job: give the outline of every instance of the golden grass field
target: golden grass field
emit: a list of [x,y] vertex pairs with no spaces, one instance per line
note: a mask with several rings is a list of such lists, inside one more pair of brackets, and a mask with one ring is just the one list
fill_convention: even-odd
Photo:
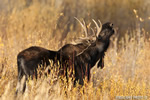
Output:
[[[0,99],[5,100],[73,100],[150,100],[150,41],[149,36],[150,28],[148,24],[150,21],[150,15],[148,12],[150,9],[142,2],[146,2],[149,0],[133,0],[133,3],[129,0],[119,1],[121,0],[101,0],[101,4],[98,0],[85,0],[77,2],[69,0],[64,0],[64,6],[60,4],[56,4],[56,0],[43,0],[43,2],[39,0],[33,0],[31,4],[28,4],[29,0],[11,0],[13,1],[5,0],[0,0],[2,7],[1,5],[0,20]],[[105,66],[103,69],[99,69],[95,66],[90,73],[92,74],[90,82],[87,83],[85,79],[85,85],[82,87],[78,86],[74,88],[70,79],[67,85],[67,83],[60,80],[55,81],[55,72],[53,72],[47,77],[43,76],[37,80],[29,80],[26,92],[22,95],[20,95],[15,99],[15,91],[17,83],[17,54],[22,50],[29,47],[34,45],[43,47],[52,50],[58,50],[62,46],[67,43],[71,42],[77,38],[82,36],[83,32],[81,27],[73,17],[77,17],[81,20],[83,17],[87,23],[92,22],[92,18],[96,19],[100,19],[103,23],[109,21],[113,22],[115,27],[118,28],[117,34],[113,36],[111,40],[111,44],[105,56]],[[66,30],[69,25],[69,30],[66,36],[64,30]],[[121,8],[118,6],[122,4]],[[96,3],[100,3],[100,7],[98,4]]]

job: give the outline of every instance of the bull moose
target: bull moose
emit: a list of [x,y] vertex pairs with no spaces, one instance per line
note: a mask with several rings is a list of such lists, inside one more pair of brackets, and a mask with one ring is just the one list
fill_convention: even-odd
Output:
[[[85,34],[86,37],[81,39],[75,44],[73,43],[64,45],[64,46],[57,51],[54,51],[46,49],[41,47],[35,46],[30,47],[20,52],[17,56],[18,74],[18,82],[16,90],[16,93],[18,93],[18,91],[24,92],[26,87],[26,82],[25,82],[28,78],[29,77],[33,77],[34,74],[37,80],[37,71],[38,65],[46,65],[46,66],[50,65],[49,59],[50,60],[54,60],[52,61],[59,60],[59,61],[65,58],[65,60],[69,59],[69,58],[73,59],[74,55],[75,56],[88,47],[91,43],[91,38],[87,37],[88,36],[87,29],[84,20],[82,24],[77,18],[76,18],[79,22],[84,30]],[[25,77],[25,81],[23,83],[23,87],[21,90],[21,81],[24,75]]]
[[[107,36],[104,35],[104,36],[99,34],[100,33],[101,29],[101,28],[98,28],[98,25],[94,22],[96,25],[98,30],[97,31],[98,36],[95,41],[96,42],[88,43],[84,43],[84,42],[76,44],[67,44],[57,51],[54,51],[46,49],[41,47],[33,46],[24,50],[19,53],[17,57],[18,73],[18,82],[16,90],[16,92],[17,94],[19,90],[20,91],[24,92],[26,87],[26,83],[25,81],[22,89],[20,89],[21,82],[20,84],[22,77],[25,76],[25,79],[26,81],[29,76],[33,77],[31,76],[35,75],[37,79],[37,71],[38,65],[42,64],[46,64],[47,67],[50,63],[49,60],[51,60],[55,61],[56,59],[63,63],[65,60],[69,60],[70,58],[70,56],[72,60],[74,56],[75,58],[75,66],[82,65],[86,66],[83,64],[85,63],[79,63],[79,60],[83,58],[80,56],[84,56],[87,52],[88,51],[93,50],[89,48],[91,48],[99,42],[96,41],[100,40],[103,41],[103,38]],[[107,41],[108,43],[104,44],[108,46],[100,47],[105,49],[100,52],[100,56],[95,60],[93,62],[91,58],[92,65],[91,63],[90,66],[96,65],[92,63],[96,63],[100,58],[100,61],[98,65],[102,66],[103,64],[102,60],[104,56],[104,53],[108,47],[109,44],[109,39],[107,39]],[[75,67],[75,76],[77,81],[79,78],[79,83],[82,84],[83,84],[83,79],[80,79],[80,75],[78,69],[78,67]],[[110,30],[108,26],[109,26],[108,24],[106,25],[104,24],[102,28],[102,31],[103,35],[105,33],[109,33],[110,34],[112,32],[109,32]],[[99,46],[95,46],[94,48],[99,48]],[[89,41],[89,39],[86,39],[84,40]],[[94,55],[89,55],[89,57],[93,56]],[[82,26],[82,27],[84,26],[80,23]],[[107,38],[109,38],[108,35]],[[101,45],[103,45],[102,42]],[[96,51],[95,51],[93,52],[98,52]],[[69,50],[70,52],[67,51]],[[89,69],[89,71],[88,74],[90,71]],[[106,31],[107,29],[108,31]],[[88,75],[90,75],[89,73]],[[86,59],[85,60],[86,62]],[[84,72],[85,74],[85,71]]]
[[[96,41],[90,45],[87,49],[83,50],[82,53],[78,54],[74,59],[74,63],[75,77],[75,85],[78,80],[79,82],[79,84],[83,85],[84,83],[83,79],[84,79],[87,74],[87,79],[90,80],[90,70],[96,63],[99,59],[100,58],[102,58],[104,57],[104,54],[108,48],[110,40],[110,38],[114,33],[114,31],[113,24],[109,22],[104,24],[103,23],[102,29],[100,33],[96,38]],[[99,63],[102,63],[101,59]]]

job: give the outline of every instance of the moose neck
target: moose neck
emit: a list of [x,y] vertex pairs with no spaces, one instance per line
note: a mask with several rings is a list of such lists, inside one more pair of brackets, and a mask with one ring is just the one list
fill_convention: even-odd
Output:
[[94,47],[91,47],[91,51],[90,49],[88,50],[92,52],[90,54],[89,52],[89,56],[91,57],[91,62],[92,62],[91,66],[92,68],[101,57],[103,53],[104,54],[108,48],[110,42],[109,38],[108,40],[103,41],[105,40],[96,40],[96,43]]
[[88,67],[92,68],[100,58],[105,51],[107,50],[109,43],[109,41],[105,42],[98,40],[100,41],[96,40],[95,43],[91,44],[91,46],[90,46],[86,49],[80,54],[76,57],[77,59],[80,58],[80,60],[82,63],[86,63],[84,64],[89,66]]
[[96,39],[96,48],[98,48],[100,52],[105,52],[107,49],[110,43],[110,39],[109,38],[105,39],[102,37],[100,37]]

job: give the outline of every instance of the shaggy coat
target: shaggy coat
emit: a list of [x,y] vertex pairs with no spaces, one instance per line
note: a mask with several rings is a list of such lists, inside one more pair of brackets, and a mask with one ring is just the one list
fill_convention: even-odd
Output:
[[[37,80],[37,72],[38,66],[46,66],[50,65],[50,64],[49,60],[53,60],[55,63],[56,61],[57,60],[64,65],[65,60],[70,60],[79,53],[81,52],[89,46],[89,44],[80,43],[75,45],[73,44],[67,44],[57,51],[54,51],[46,49],[41,47],[33,46],[26,49],[20,52],[17,57],[18,74],[18,82],[16,90],[16,92],[17,94],[19,90],[20,91],[24,92],[26,87],[26,81],[30,76],[32,79],[34,75]],[[22,83],[24,84],[22,89],[20,89],[21,81],[23,77],[24,75],[25,77],[25,81]]]
[[[87,77],[87,79],[90,80],[90,71],[91,69],[96,63],[99,59],[99,58],[103,58],[104,56],[104,54],[108,48],[110,40],[110,38],[114,33],[113,24],[111,23],[104,23],[102,29],[101,34],[97,37],[96,41],[81,53],[76,56],[74,60],[74,64],[75,76],[75,84],[77,80],[78,82],[79,80],[79,84],[83,85],[84,84],[83,79],[84,79],[86,75]],[[102,63],[101,59],[99,63]]]
[[[25,82],[30,76],[32,79],[34,74],[37,79],[37,70],[38,66],[46,66],[50,65],[49,59],[54,61],[59,60],[62,65],[63,65],[67,64],[64,62],[72,60],[71,61],[73,65],[74,63],[75,74],[76,80],[79,80],[80,84],[83,84],[83,78],[80,78],[85,76],[87,70],[88,80],[89,79],[90,73],[90,69],[94,66],[96,62],[100,59],[98,66],[103,66],[103,61],[104,53],[107,49],[109,45],[109,39],[110,37],[106,35],[113,33],[112,32],[113,28],[109,25],[111,25],[111,23],[107,23],[105,24],[104,24],[101,32],[94,43],[91,44],[90,47],[88,43],[80,43],[75,45],[73,44],[67,44],[57,51],[52,51],[41,47],[33,46],[24,50],[19,53],[17,57],[18,73],[18,82],[16,90],[16,93],[18,93],[18,91],[24,92],[26,87],[26,82],[22,83],[24,84],[22,89],[20,88],[21,86],[21,81],[24,75],[25,77]],[[64,67],[61,67],[65,69],[62,70],[66,70]],[[81,73],[83,74],[81,77]],[[65,66],[69,67],[68,65]],[[87,65],[87,69],[86,68]],[[66,73],[65,75],[67,75]]]

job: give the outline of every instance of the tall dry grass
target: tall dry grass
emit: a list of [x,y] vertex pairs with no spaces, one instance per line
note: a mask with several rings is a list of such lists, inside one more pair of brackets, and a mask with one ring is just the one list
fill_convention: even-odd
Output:
[[[64,0],[62,3],[58,4],[58,0],[50,0],[52,1],[44,0],[43,1],[37,0],[32,0],[32,2],[25,0],[6,0],[4,1],[0,0],[2,7],[1,5],[0,22],[0,99],[4,100],[7,99],[12,100],[16,99],[31,100],[36,99],[34,100],[48,99],[59,100],[63,99],[70,100],[82,99],[97,100],[112,100],[119,99],[119,96],[124,98],[127,96],[133,97],[138,96],[143,96],[141,100],[147,98],[147,100],[150,98],[150,74],[149,76],[150,69],[149,65],[150,55],[149,49],[150,49],[148,22],[149,22],[149,9],[147,5],[149,1],[134,0],[132,1],[128,0],[124,1],[116,0],[84,0],[79,2],[75,1]],[[56,81],[54,73],[51,73],[46,79],[44,76],[37,80],[29,80],[27,90],[24,95],[21,95],[15,98],[15,90],[17,82],[17,69],[16,58],[18,53],[22,50],[30,46],[36,45],[44,47],[48,49],[54,50],[58,50],[61,46],[73,40],[78,37],[82,36],[83,33],[80,27],[73,17],[84,18],[87,23],[90,23],[92,18],[97,19],[101,19],[103,23],[107,21],[113,22],[115,26],[119,28],[117,35],[112,38],[112,42],[110,47],[106,53],[105,58],[105,65],[104,69],[99,69],[94,67],[91,72],[91,81],[87,83],[82,87],[76,86],[78,87],[73,88],[71,80],[67,83],[60,80]]]

